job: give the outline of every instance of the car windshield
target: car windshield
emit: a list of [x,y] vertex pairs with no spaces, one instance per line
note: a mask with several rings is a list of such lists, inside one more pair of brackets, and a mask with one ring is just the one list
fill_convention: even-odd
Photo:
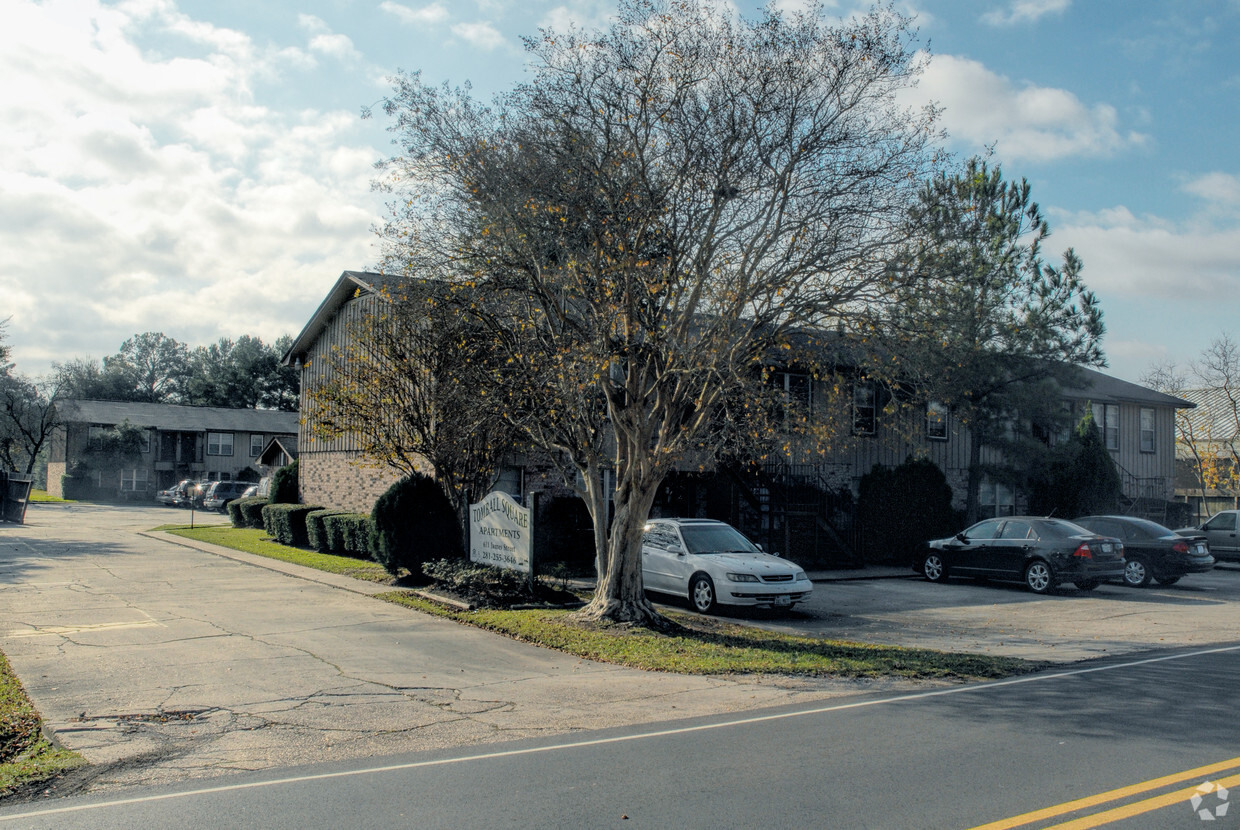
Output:
[[758,552],[759,549],[740,533],[728,525],[720,524],[716,525],[697,525],[681,526],[680,530],[689,553],[698,554],[707,553],[746,552]]

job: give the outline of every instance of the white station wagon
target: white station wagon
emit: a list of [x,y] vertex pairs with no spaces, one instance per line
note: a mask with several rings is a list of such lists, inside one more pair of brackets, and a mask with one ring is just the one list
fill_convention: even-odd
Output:
[[642,555],[644,587],[650,591],[686,597],[697,612],[708,613],[718,604],[788,608],[807,599],[812,591],[812,585],[801,566],[764,551],[725,522],[703,519],[658,519],[649,521],[644,529]]

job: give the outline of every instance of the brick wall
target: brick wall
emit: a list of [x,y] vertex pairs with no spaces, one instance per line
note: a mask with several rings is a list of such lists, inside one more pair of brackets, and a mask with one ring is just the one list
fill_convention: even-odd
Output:
[[358,460],[352,452],[308,452],[301,455],[298,464],[299,484],[303,503],[361,513],[370,513],[376,499],[402,476],[390,467]]

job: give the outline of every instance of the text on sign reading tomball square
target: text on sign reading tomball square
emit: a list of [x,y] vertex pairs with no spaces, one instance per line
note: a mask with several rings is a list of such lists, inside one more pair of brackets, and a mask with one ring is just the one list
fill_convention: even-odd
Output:
[[487,495],[481,502],[470,506],[470,561],[515,570],[526,573],[530,572],[531,511],[515,502],[508,494],[497,491]]

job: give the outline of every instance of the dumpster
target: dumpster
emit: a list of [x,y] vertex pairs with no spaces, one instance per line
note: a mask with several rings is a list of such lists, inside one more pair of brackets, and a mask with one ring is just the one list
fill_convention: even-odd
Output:
[[32,476],[3,471],[0,471],[0,520],[22,524],[23,522],[33,482]]

